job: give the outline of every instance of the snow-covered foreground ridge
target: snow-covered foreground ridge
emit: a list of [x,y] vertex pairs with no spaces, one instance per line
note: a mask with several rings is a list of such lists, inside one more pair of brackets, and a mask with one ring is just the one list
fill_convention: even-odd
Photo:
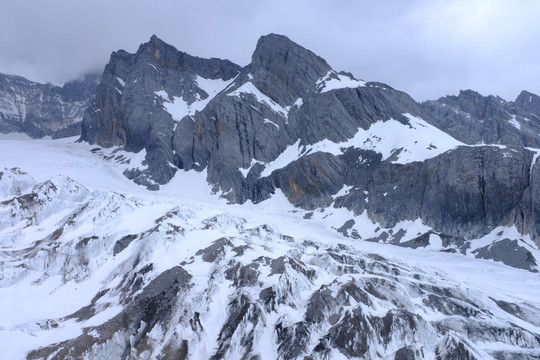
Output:
[[[433,249],[410,249],[341,237],[323,221],[308,220],[277,195],[258,205],[228,205],[211,194],[202,174],[180,174],[159,192],[145,191],[120,175],[126,165],[120,153],[112,155],[88,151],[87,145],[63,141],[9,141],[10,154],[7,141],[1,141],[0,159],[8,168],[1,170],[0,191],[0,351],[4,359],[347,359],[536,359],[540,351],[540,279],[536,273]],[[402,225],[418,231],[418,223]],[[327,220],[340,215],[336,210]],[[17,163],[21,169],[11,169]]]

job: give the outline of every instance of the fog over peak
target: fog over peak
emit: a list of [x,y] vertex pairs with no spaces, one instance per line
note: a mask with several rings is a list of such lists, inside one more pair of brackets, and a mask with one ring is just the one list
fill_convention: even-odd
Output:
[[164,0],[152,3],[140,0],[73,2],[58,0],[44,2],[32,1],[4,1],[0,6],[0,72],[21,75],[36,81],[61,84],[88,71],[101,71],[113,50],[124,49],[132,53],[153,34],[181,50],[196,56],[226,58],[241,65],[249,63],[259,37],[271,33],[283,34],[327,60],[333,68],[352,72],[357,78],[384,82],[411,95],[417,100],[434,99],[447,94],[457,94],[460,89],[473,89],[485,95],[494,94],[513,101],[523,89],[540,94],[537,36],[540,32],[540,24],[535,18],[540,11],[540,2],[532,0],[518,0],[511,2],[500,0],[416,0],[407,2],[392,0],[382,2],[360,1],[327,2],[302,0],[292,3],[281,0],[217,2],[206,0],[196,2]]

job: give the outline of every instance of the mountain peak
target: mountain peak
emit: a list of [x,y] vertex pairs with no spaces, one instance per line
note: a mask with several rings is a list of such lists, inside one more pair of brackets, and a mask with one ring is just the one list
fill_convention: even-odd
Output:
[[269,33],[271,34],[264,35],[260,37],[257,43],[256,50],[262,47],[269,46],[273,46],[278,45],[278,47],[297,47],[304,48],[291,40],[287,36],[273,33]]
[[527,114],[533,113],[532,114],[540,114],[540,97],[533,93],[524,90],[519,94],[514,103],[517,111],[523,113],[525,117],[531,117]]
[[506,101],[498,96],[491,95],[485,96],[476,91],[468,89],[469,90],[461,90],[457,96],[448,96],[441,98],[442,102],[455,106],[464,112],[472,115],[475,119],[482,120],[497,115],[504,117],[507,117]]
[[516,99],[516,102],[524,101],[528,102],[539,101],[540,99],[540,97],[537,95],[528,91],[524,90],[523,89]]
[[162,41],[157,35],[153,34],[150,38],[150,42],[162,42]]
[[184,54],[173,46],[165,42],[155,35],[152,35],[149,41],[140,45],[137,54],[144,54],[148,55],[152,57],[159,62],[163,62],[163,58],[174,57],[178,57],[179,54]]
[[317,55],[292,41],[286,36],[275,34],[269,34],[260,38],[252,56],[251,71],[254,78],[253,82],[260,90],[284,106],[291,105],[300,97],[304,95],[315,83],[319,79],[328,73],[332,69],[325,60]]
[[252,67],[262,66],[267,67],[274,65],[299,65],[305,61],[317,70],[324,76],[331,68],[325,60],[309,50],[294,42],[287,37],[282,35],[272,33],[259,38],[256,48],[252,56]]
[[458,98],[465,98],[463,97],[470,98],[477,98],[484,97],[483,95],[478,92],[474,90],[468,89],[464,90],[460,90],[458,96]]
[[229,79],[237,75],[241,67],[228,60],[213,58],[210,59],[200,58],[179,50],[174,46],[162,40],[157,35],[152,35],[148,42],[141,44],[136,54],[137,57],[142,57],[144,63],[150,62],[162,68],[167,68],[176,71],[185,71],[193,74],[197,74],[209,79],[222,78]]
[[154,34],[150,38],[150,39],[147,43],[142,45],[142,46],[146,45],[152,47],[150,48],[159,49],[167,49],[174,50],[174,52],[181,52],[173,46],[159,38],[158,36]]

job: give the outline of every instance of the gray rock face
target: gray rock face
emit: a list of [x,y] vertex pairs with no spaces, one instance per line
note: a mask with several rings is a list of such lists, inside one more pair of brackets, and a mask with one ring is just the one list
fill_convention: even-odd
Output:
[[121,146],[129,151],[138,152],[145,149],[147,153],[146,161],[148,166],[145,172],[130,174],[133,178],[149,176],[154,182],[161,184],[168,182],[176,171],[171,141],[177,121],[163,106],[164,103],[185,103],[186,108],[192,105],[200,99],[205,100],[211,96],[200,87],[197,81],[201,78],[208,80],[230,80],[238,74],[240,67],[226,60],[197,58],[179,51],[153,35],[149,42],[141,45],[136,54],[130,54],[122,50],[112,54],[111,59],[104,71],[102,81],[98,89],[95,101],[88,110],[83,120],[81,140],[104,147]]
[[316,81],[328,73],[331,69],[324,59],[319,57],[310,51],[296,44],[284,36],[273,34],[259,38],[256,49],[252,56],[252,60],[249,70],[253,77],[253,85],[271,99],[283,107],[293,105],[298,98],[304,97],[307,92],[315,86]]
[[[380,156],[369,151],[348,150],[341,158],[346,171],[345,184],[353,187],[353,191],[336,199],[334,206],[347,208],[357,215],[366,210],[370,218],[380,223],[382,227],[393,228],[399,221],[420,219],[441,237],[445,248],[452,248],[465,253],[470,244],[466,241],[483,237],[499,227],[516,225],[523,234],[531,234],[535,239],[539,220],[537,209],[538,184],[534,173],[538,168],[533,162],[533,152],[522,148],[501,148],[494,146],[481,146],[471,147],[463,146],[426,161],[406,164],[394,164],[387,161],[380,162]],[[494,259],[515,267],[536,271],[535,259],[525,248],[516,244],[510,247],[502,241],[476,253],[477,257]],[[429,232],[424,236],[399,245],[409,247],[424,247],[429,245]],[[388,238],[388,233],[386,240],[391,243],[399,243],[398,233]],[[360,164],[352,162],[359,158],[367,160]],[[506,256],[510,251],[513,256]]]
[[483,96],[476,92],[469,90],[459,92],[459,96],[447,96],[434,101],[426,101],[421,105],[430,117],[433,124],[456,138],[468,144],[487,143],[536,147],[540,147],[540,100],[538,96],[526,91],[522,92],[514,102],[509,102],[495,96]]
[[[502,224],[514,224],[521,215],[521,208],[530,201],[530,168],[534,153],[524,149],[502,149],[493,146],[473,147],[463,146],[423,162],[415,162],[407,164],[394,164],[388,161],[380,162],[380,156],[372,152],[350,149],[340,157],[346,170],[345,184],[352,186],[356,190],[339,198],[335,205],[346,207],[358,215],[367,209],[370,218],[377,221],[384,227],[394,227],[398,221],[420,219],[436,230],[452,236],[481,237]],[[365,160],[360,164],[354,163],[359,157]]]
[[342,188],[345,165],[338,157],[325,153],[314,153],[316,154],[307,155],[292,163],[283,169],[275,171],[272,176],[275,186],[281,189],[292,204],[310,210],[331,205],[332,201],[332,195],[338,192]]
[[25,133],[34,138],[40,138],[46,136],[57,138],[80,135],[81,131],[81,121],[87,108],[93,99],[99,80],[99,76],[95,74],[89,74],[80,79],[68,82],[62,87],[55,86],[50,84],[42,84],[30,81],[22,77],[0,74],[0,132],[4,133],[17,132]]
[[[501,151],[501,149],[493,147],[461,147],[456,150],[427,161],[425,165],[427,183],[422,204],[422,219],[434,228],[452,235],[460,234],[470,238],[479,237],[486,234],[501,224],[513,224],[518,215],[525,191],[529,185],[529,170],[533,155],[529,151],[521,149]],[[464,228],[468,229],[467,233],[462,232]]]

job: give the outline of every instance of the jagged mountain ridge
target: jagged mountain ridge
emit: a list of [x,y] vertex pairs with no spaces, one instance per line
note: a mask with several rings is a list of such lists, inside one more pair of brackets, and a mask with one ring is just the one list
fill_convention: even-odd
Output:
[[[455,97],[447,97],[432,102],[416,103],[411,97],[384,84],[359,80],[347,73],[334,71],[325,60],[283,36],[272,34],[259,39],[249,65],[241,68],[225,60],[195,58],[179,51],[155,37],[140,47],[136,54],[115,53],[105,71],[96,100],[85,116],[81,140],[104,146],[118,145],[130,151],[146,150],[145,166],[126,169],[126,176],[152,189],[166,183],[179,171],[205,171],[214,190],[233,203],[260,202],[281,191],[294,206],[310,211],[308,217],[324,209],[346,209],[350,215],[336,229],[346,236],[387,242],[402,246],[427,246],[431,235],[440,236],[447,251],[472,252],[471,241],[488,236],[498,236],[501,227],[515,227],[522,236],[538,242],[539,226],[537,151],[530,148],[540,139],[535,129],[540,126],[538,96],[523,92],[514,103],[466,91]],[[500,245],[474,250],[478,256],[503,259],[507,264],[536,271],[536,260],[518,239],[498,238]],[[401,223],[419,220],[430,229],[413,240],[400,230]],[[379,230],[367,235],[361,227],[363,215],[380,225]],[[510,260],[501,254],[516,250],[520,257]]]
[[[136,54],[130,54],[124,51],[119,51],[112,54],[110,63],[106,67],[93,106],[88,108],[82,123],[82,140],[108,147],[115,145],[123,146],[126,150],[136,152],[146,149],[148,168],[145,173],[152,174],[151,181],[163,184],[169,181],[177,170],[172,165],[174,161],[171,140],[177,121],[163,108],[163,103],[170,103],[176,98],[176,105],[187,113],[201,109],[200,104],[209,101],[215,94],[214,88],[224,86],[223,82],[232,79],[238,74],[240,67],[228,61],[216,59],[200,59],[179,51],[154,36],[149,42],[140,46]],[[206,86],[200,86],[197,81],[202,78]],[[136,173],[129,175],[134,178],[140,175]]]
[[538,119],[540,112],[540,97],[527,91],[522,91],[513,103],[496,96],[483,96],[476,92],[468,90],[460,92],[458,96],[447,96],[434,101],[427,101],[422,103],[423,108],[432,116],[432,123],[462,142],[469,144],[476,144],[480,143],[530,147],[539,148],[538,136],[540,129]]
[[68,82],[61,87],[49,84],[40,84],[18,76],[0,74],[0,133],[6,133],[17,132],[24,133],[34,138],[40,138],[46,136],[50,136],[54,138],[58,138],[81,135],[81,123],[86,110],[92,101],[100,79],[100,75],[94,74],[88,74],[79,79]]

